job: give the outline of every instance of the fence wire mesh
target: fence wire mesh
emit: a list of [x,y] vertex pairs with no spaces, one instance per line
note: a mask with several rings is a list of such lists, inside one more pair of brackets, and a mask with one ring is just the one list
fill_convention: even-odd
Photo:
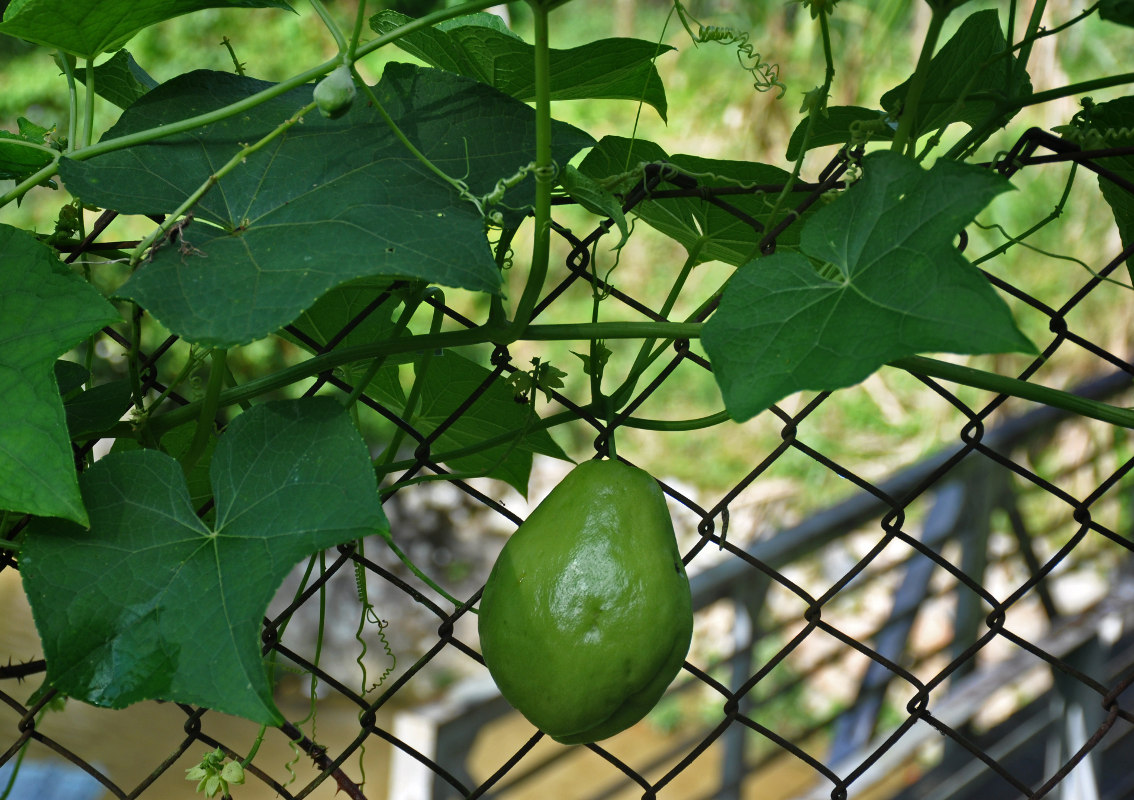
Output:
[[[1065,414],[914,377],[943,408],[940,450],[905,450],[885,464],[839,461],[811,434],[832,403],[829,393],[793,398],[760,416],[778,440],[765,452],[755,452],[730,489],[712,498],[661,475],[693,584],[696,626],[693,649],[671,693],[635,734],[584,747],[561,748],[510,712],[492,688],[480,659],[472,611],[501,536],[462,535],[466,529],[506,533],[522,521],[524,502],[497,483],[454,475],[434,456],[438,439],[496,382],[527,366],[506,346],[491,353],[492,373],[428,432],[419,430],[368,394],[361,400],[413,442],[400,480],[449,474],[449,480],[406,484],[386,501],[396,540],[416,562],[441,570],[462,605],[454,610],[377,541],[326,552],[295,574],[263,622],[263,652],[277,664],[279,704],[292,722],[268,732],[235,797],[624,797],[858,797],[943,798],[1131,797],[1134,654],[1134,571],[1129,570],[1132,453],[1127,432]],[[35,692],[45,666],[32,631],[8,634],[9,660],[0,670],[4,772],[27,797],[188,796],[185,773],[207,749],[245,757],[257,731],[217,713],[184,705],[151,703],[116,712],[60,705],[53,692]],[[1074,391],[1130,406],[1130,375],[1127,325],[1103,343],[1076,329],[1072,315],[1089,296],[1113,291],[1134,246],[1127,246],[1056,305],[1032,295],[1026,281],[987,274],[1001,292],[1047,318],[1050,337],[1019,379],[1057,378],[1065,355],[1094,374]],[[774,230],[762,230],[743,203],[778,187],[714,186],[654,163],[624,202],[628,215],[641,203],[692,197],[755,229],[767,254],[795,215]],[[592,428],[595,454],[604,455],[613,432],[663,437],[635,414],[709,365],[693,342],[675,341],[665,366],[612,419],[599,419],[558,392],[552,399]],[[548,315],[569,291],[600,292],[630,318],[670,319],[609,277],[594,261],[595,244],[614,226],[609,219],[582,238],[558,224],[567,270],[536,310]],[[1134,186],[1106,168],[1106,158],[1131,150],[1088,151],[1034,129],[990,167],[1007,175],[1074,162],[1134,194]],[[847,487],[836,504],[810,498],[800,518],[777,470],[788,459],[802,459]],[[837,158],[809,185],[800,212],[840,186],[848,162]],[[143,356],[145,388],[163,393],[162,363],[177,342],[172,336]],[[382,294],[325,343],[306,341],[315,352],[331,351],[391,297]],[[321,374],[306,392],[353,391],[348,375]],[[27,617],[17,585],[6,582],[10,618]],[[427,298],[453,325],[474,325],[456,307]],[[122,332],[107,328],[105,353],[133,345]],[[365,581],[375,605],[360,617],[356,582]],[[0,567],[11,578],[20,567],[14,554],[0,550]],[[75,258],[106,230],[100,223],[70,258]],[[876,424],[889,425],[882,391]],[[76,448],[79,465],[100,442]],[[714,459],[711,435],[700,458]]]

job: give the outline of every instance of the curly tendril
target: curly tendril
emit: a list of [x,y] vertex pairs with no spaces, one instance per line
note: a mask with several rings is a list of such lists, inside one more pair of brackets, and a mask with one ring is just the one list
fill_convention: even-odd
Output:
[[695,41],[702,43],[714,42],[726,45],[736,44],[738,61],[743,69],[753,77],[755,90],[762,92],[778,89],[777,99],[782,98],[787,88],[781,81],[779,75],[779,65],[763,61],[761,54],[756,52],[749,39],[749,33],[729,27],[713,26],[699,26]]
[[378,628],[378,638],[385,653],[389,658],[390,662],[376,681],[365,690],[364,694],[368,694],[381,687],[396,668],[397,660],[384,631],[389,624],[388,620],[378,619],[375,615],[371,620]]
[[[736,46],[738,61],[743,69],[751,75],[754,81],[754,88],[760,92],[767,92],[773,89],[779,89],[777,99],[782,98],[786,91],[786,86],[780,79],[780,65],[764,61],[762,55],[756,51],[750,40],[750,36],[748,32],[725,26],[704,25],[691,15],[679,0],[674,0],[674,9],[687,32],[695,44],[715,43]],[[693,25],[697,25],[697,34],[693,33]]]
[[506,192],[517,185],[530,174],[535,176],[537,181],[546,182],[552,182],[557,178],[559,170],[558,165],[554,163],[543,167],[538,167],[534,161],[521,167],[512,175],[498,180],[491,192],[473,200],[489,224],[499,227],[503,225],[504,219],[501,212],[492,208],[494,206],[509,207],[503,203]]
[[1079,145],[1086,150],[1100,149],[1130,140],[1134,140],[1134,127],[1110,127],[1101,129],[1093,127],[1083,128],[1070,125],[1052,127],[1052,130],[1066,140]]
[[1051,129],[1065,140],[1077,144],[1085,150],[1100,149],[1118,144],[1134,143],[1134,127],[1127,126],[1119,127],[1108,126],[1103,128],[1093,117],[1096,106],[1091,97],[1084,97],[1081,101],[1082,109],[1074,115],[1069,125],[1056,126]]

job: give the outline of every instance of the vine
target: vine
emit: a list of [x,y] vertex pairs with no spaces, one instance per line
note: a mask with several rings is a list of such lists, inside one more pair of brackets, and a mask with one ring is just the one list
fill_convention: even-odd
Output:
[[[995,287],[978,271],[1012,250],[1072,261],[1102,284],[1132,288],[1114,269],[1042,248],[1030,236],[1065,215],[1079,164],[1073,162],[1059,202],[1036,223],[981,216],[1014,168],[990,141],[1019,111],[1066,97],[1082,97],[1080,113],[1054,131],[1101,159],[1127,158],[1134,125],[1128,101],[1083,98],[1134,84],[1134,73],[1112,70],[1034,92],[1015,88],[1037,42],[1097,22],[1099,3],[1049,26],[1046,3],[976,11],[953,27],[964,2],[933,2],[906,79],[868,108],[834,105],[842,96],[835,1],[804,0],[814,38],[816,85],[796,91],[748,30],[700,22],[681,0],[673,0],[658,38],[591,41],[587,60],[551,48],[562,0],[528,0],[531,28],[520,34],[478,15],[495,0],[474,0],[390,23],[360,0],[340,24],[335,3],[308,3],[322,48],[278,81],[260,82],[246,72],[261,59],[223,36],[232,71],[190,71],[157,85],[127,51],[106,57],[106,48],[166,19],[108,0],[89,13],[114,36],[89,38],[99,25],[62,25],[78,12],[55,2],[56,26],[31,13],[48,0],[10,4],[0,30],[54,50],[67,133],[18,117],[17,132],[0,135],[0,209],[18,220],[13,203],[51,203],[48,233],[0,224],[0,297],[34,298],[34,313],[2,306],[0,373],[22,390],[0,429],[19,457],[0,450],[0,548],[18,562],[41,629],[49,690],[105,705],[148,699],[204,703],[262,726],[246,758],[213,748],[186,774],[206,794],[228,793],[272,730],[291,742],[290,782],[301,752],[329,764],[315,740],[328,597],[321,582],[306,737],[273,703],[278,653],[255,638],[264,599],[306,558],[297,604],[332,547],[353,547],[360,696],[386,685],[398,665],[383,619],[368,595],[364,540],[376,534],[409,572],[407,585],[431,589],[460,617],[477,603],[413,563],[390,528],[381,502],[422,482],[489,476],[526,492],[535,454],[576,461],[558,439],[630,459],[633,440],[619,429],[672,433],[741,425],[798,392],[834,393],[886,367],[1051,406],[1130,429],[1134,411],[1012,376],[931,357],[931,353],[1038,355]],[[729,47],[755,91],[798,99],[801,116],[776,183],[756,183],[734,162],[692,154],[661,166],[638,160],[641,152],[670,152],[639,137],[642,113],[671,113],[661,79],[667,27],[675,15],[693,44]],[[629,146],[553,119],[559,105],[577,100],[638,103]],[[679,386],[684,411],[662,420],[645,403],[686,362],[701,367],[711,391]],[[76,534],[120,584],[101,609],[79,588],[91,574],[61,542]],[[92,618],[119,661],[101,662],[56,621]],[[577,238],[557,217],[559,204],[576,204],[598,219],[592,238]],[[971,223],[994,233],[990,251],[970,260],[954,243]],[[202,654],[193,620],[202,615],[225,620],[217,652]],[[648,263],[636,258],[639,224],[668,239],[666,255]],[[367,673],[368,625],[388,662],[374,681]],[[141,608],[154,608],[161,635],[122,622]],[[809,156],[827,145],[840,151],[812,181]],[[120,120],[99,139],[99,112],[119,105]],[[622,237],[611,258],[597,241],[617,224]],[[1123,237],[1132,220],[1102,189]],[[391,45],[416,54],[429,68],[394,59]],[[710,260],[727,268],[702,281],[696,270]],[[170,672],[140,685],[136,677],[156,664]],[[195,536],[205,557],[173,550]],[[652,299],[617,306],[638,285]],[[192,592],[175,589],[192,573]],[[362,80],[380,65],[379,83]]]
[[[764,60],[751,43],[749,33],[730,27],[701,24],[679,0],[673,0],[673,8],[686,31],[695,45],[713,43],[724,45],[735,45],[738,61],[742,69],[752,77],[754,89],[759,92],[767,92],[774,89],[778,90],[777,98],[782,98],[788,89],[780,79],[780,69],[778,65]],[[693,25],[698,29],[694,34]]]

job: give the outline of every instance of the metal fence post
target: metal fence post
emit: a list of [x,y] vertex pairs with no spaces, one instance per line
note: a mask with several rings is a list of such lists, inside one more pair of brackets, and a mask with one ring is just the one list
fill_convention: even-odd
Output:
[[[760,575],[756,580],[736,583],[732,596],[735,613],[733,637],[734,654],[729,661],[729,689],[734,692],[740,689],[751,673],[753,648],[759,637],[759,616],[771,582],[766,576]],[[741,782],[745,773],[745,742],[748,730],[745,726],[733,724],[723,735],[724,749],[721,771],[721,788],[717,795],[718,800],[740,800]],[[745,714],[751,702],[746,695],[739,699],[739,711]]]

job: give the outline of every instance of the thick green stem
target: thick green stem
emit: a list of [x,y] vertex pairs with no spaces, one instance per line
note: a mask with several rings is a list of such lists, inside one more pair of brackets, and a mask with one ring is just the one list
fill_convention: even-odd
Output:
[[514,321],[517,330],[522,332],[529,324],[546,278],[550,257],[550,229],[551,188],[555,177],[551,150],[550,69],[548,12],[538,0],[530,0],[534,22],[534,87],[536,100],[535,115],[535,188],[533,250],[528,276],[515,312]]
[[242,766],[247,767],[251,764],[263,741],[266,730],[266,725],[261,725],[257,737],[254,742],[252,747],[246,757],[240,762]]
[[81,139],[79,147],[86,148],[91,144],[93,137],[95,101],[95,80],[93,59],[87,58],[85,66],[84,107],[84,118]]
[[1047,4],[1045,0],[1038,0],[1034,4],[1025,33],[1024,39],[1017,58],[1022,69],[1026,69],[1035,38],[1040,29],[1044,12]]
[[944,157],[950,159],[960,159],[980,146],[1002,123],[1005,115],[1011,114],[1024,108],[1062,98],[1134,83],[1134,71],[1080,82],[1058,88],[1032,94],[1000,103],[984,122],[972,129],[951,148]]
[[356,57],[356,53],[364,26],[366,16],[365,12],[367,3],[366,0],[358,0],[354,26],[351,35],[348,51],[348,56],[352,63]]
[[[216,406],[235,404],[284,387],[342,365],[381,356],[490,342],[508,345],[522,337],[508,336],[509,329],[484,327],[419,335],[337,349],[275,373],[219,393]],[[976,369],[959,366],[919,356],[892,361],[889,366],[1042,403],[1134,429],[1134,412],[1083,399],[1062,391]],[[587,340],[592,338],[625,339],[652,337],[663,339],[695,339],[700,337],[702,324],[663,322],[602,322],[591,324],[530,325],[522,338],[529,341]],[[202,403],[194,403],[149,420],[148,425],[151,433],[158,435],[203,414]],[[105,434],[131,436],[133,431],[123,422]]]
[[346,38],[341,29],[327,9],[321,0],[310,0],[312,6],[323,22],[325,26],[331,34],[341,55],[347,54],[349,46]]
[[[336,349],[270,375],[250,381],[221,393],[220,405],[229,405],[254,398],[348,363],[367,360],[379,356],[488,343],[507,344],[520,340],[510,329],[483,326],[475,329],[427,334],[391,339]],[[701,327],[699,323],[631,322],[606,322],[593,325],[584,323],[570,324],[530,325],[522,338],[531,341],[587,340],[592,338],[623,339],[650,336],[661,338],[699,338]],[[151,419],[148,424],[157,435],[194,419],[199,412],[200,403],[193,403]]]
[[1040,385],[985,371],[921,356],[915,356],[891,361],[889,366],[914,373],[1032,401],[1112,424],[1134,429],[1134,410],[1120,408]]
[[216,414],[221,404],[221,392],[225,378],[227,351],[223,349],[215,349],[211,355],[211,370],[204,400],[200,404],[197,426],[188,451],[183,462],[183,469],[188,474],[203,454],[214,432]]
[[[435,350],[428,349],[423,351],[415,372],[414,380],[407,397],[402,413],[402,417],[407,423],[411,423],[417,410],[417,405],[424,388],[426,375]],[[396,427],[389,443],[382,454],[373,463],[384,464],[392,461],[404,440],[405,432],[403,428]],[[430,333],[438,333],[444,318],[443,310],[444,295],[438,290],[432,289],[439,297],[439,304],[435,307],[430,326]]]
[[68,92],[68,121],[67,150],[72,152],[79,148],[79,107],[73,60],[68,54],[59,51],[58,62],[65,74]]
[[1036,93],[1010,101],[1003,106],[1006,111],[1012,111],[1066,97],[1134,83],[1134,71],[1085,81],[1058,88]]
[[897,130],[891,148],[893,152],[901,153],[908,148],[912,148],[916,142],[917,134],[913,127],[916,120],[918,106],[927,81],[930,65],[942,27],[950,11],[946,8],[934,6],[918,62],[906,93]]

